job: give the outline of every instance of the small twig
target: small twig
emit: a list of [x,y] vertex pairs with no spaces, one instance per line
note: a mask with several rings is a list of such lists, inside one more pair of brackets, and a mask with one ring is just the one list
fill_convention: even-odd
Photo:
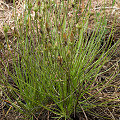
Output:
[[36,120],[38,120],[38,118],[33,114],[32,114]]
[[48,115],[47,120],[49,120],[49,112],[48,110]]
[[[11,105],[6,113],[0,120],[1,120],[5,119],[3,118],[6,117],[12,108],[14,106]],[[7,100],[3,100],[6,102],[10,104],[13,104],[9,101]],[[16,100],[14,103],[16,104]]]
[[39,114],[37,118],[39,119],[39,118],[42,113],[44,109],[44,107]]
[[112,120],[115,120],[115,118],[109,109],[107,108],[110,113],[110,114],[112,118]]
[[80,105],[81,108],[83,112],[86,119],[87,120],[88,120],[87,116],[82,106]]
[[120,8],[112,7],[96,7],[98,8],[93,8],[94,10],[107,9],[111,9],[120,10]]
[[[5,3],[2,1],[0,1],[0,6],[2,2],[2,4],[4,4],[9,10],[9,6]],[[3,11],[5,10],[4,8]],[[1,8],[0,10],[2,10]]]

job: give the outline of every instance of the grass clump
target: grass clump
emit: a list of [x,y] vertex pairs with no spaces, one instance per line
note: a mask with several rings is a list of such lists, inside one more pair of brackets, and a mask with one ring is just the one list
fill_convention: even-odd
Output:
[[[8,44],[8,50],[12,58],[12,69],[11,71],[7,65],[5,69],[8,73],[8,75],[12,78],[14,85],[9,83],[9,82],[2,72],[3,79],[1,80],[7,90],[12,94],[12,98],[8,96],[9,101],[18,109],[23,112],[29,117],[34,116],[36,119],[43,110],[47,110],[55,114],[53,118],[60,119],[62,118],[67,119],[72,119],[71,117],[72,113],[83,112],[86,117],[85,112],[97,107],[102,106],[107,104],[106,101],[102,102],[98,100],[93,101],[96,97],[98,93],[108,85],[116,75],[113,75],[113,78],[108,80],[107,82],[99,83],[95,78],[108,70],[101,72],[103,65],[109,61],[114,53],[117,45],[119,41],[112,46],[110,44],[112,40],[110,36],[107,40],[106,41],[105,36],[107,30],[106,25],[106,21],[102,21],[102,18],[96,18],[96,23],[92,32],[88,33],[88,28],[90,12],[90,7],[87,13],[87,10],[91,3],[89,2],[84,11],[80,22],[78,14],[79,10],[77,4],[73,3],[73,5],[70,1],[65,4],[63,0],[59,5],[54,1],[49,0],[49,2],[39,2],[39,1],[34,4],[30,1],[26,1],[26,6],[24,14],[20,16],[19,20],[15,20],[17,33],[15,31],[13,40],[17,42],[12,43],[12,53]],[[74,6],[72,9],[73,15],[70,19],[68,15],[69,10],[68,7],[69,5]],[[101,90],[92,94],[92,92],[97,89]],[[6,41],[8,41],[7,32],[5,32],[6,36]],[[111,36],[114,32],[112,28],[110,35]],[[35,12],[34,16],[32,16],[32,12]],[[5,91],[4,87],[1,88]],[[16,104],[13,102],[16,101]]]

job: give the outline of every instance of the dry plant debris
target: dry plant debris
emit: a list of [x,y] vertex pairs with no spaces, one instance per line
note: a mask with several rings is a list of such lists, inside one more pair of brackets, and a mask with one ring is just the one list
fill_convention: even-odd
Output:
[[[119,120],[120,118],[120,75],[119,73],[109,86],[105,87],[98,95],[99,100],[103,101],[107,99],[110,102],[108,106],[114,105],[114,107],[110,107],[110,108],[107,107],[103,109],[104,108],[99,108],[92,111],[94,112],[98,110],[101,115],[103,115],[103,113],[111,117],[112,117],[113,120]],[[0,3],[0,46],[4,45],[5,39],[4,33],[3,30],[3,26],[6,22],[9,25],[12,31],[12,32],[10,30],[8,33],[10,41],[12,40],[12,33],[14,31],[14,22],[13,18],[14,16],[14,12],[13,1],[11,0],[1,0]],[[112,8],[112,1],[108,0],[105,0],[105,10],[109,24],[108,26],[110,29],[112,25],[114,20],[115,14],[116,16],[116,25],[115,29],[116,31],[114,35],[115,39],[116,40],[120,39],[120,0],[116,0],[114,5]],[[0,88],[0,120],[18,120],[23,119],[23,115],[22,115],[14,110],[12,107],[10,102],[6,100],[6,98]],[[98,80],[100,82],[108,82],[107,79],[114,71],[119,71],[120,69],[120,45],[119,45],[115,55],[110,62],[104,65],[103,70],[105,70],[109,68],[115,63],[115,66],[104,74],[105,75],[98,76],[98,78],[96,78],[96,83],[93,84],[97,84]],[[99,13],[103,8],[103,6],[104,0],[98,1],[100,0],[94,0],[90,3],[92,3],[91,7],[91,11],[94,13],[98,12]],[[18,19],[19,19],[20,14],[23,14],[24,8],[24,0],[18,0],[15,2],[16,6],[16,11]],[[90,21],[89,28],[92,29],[94,23],[93,18],[96,16],[92,15],[91,16]],[[88,1],[89,0],[84,0],[84,6],[82,6],[83,9],[86,5]],[[69,15],[71,18],[72,14],[72,10],[70,7]],[[2,51],[0,47],[0,57],[5,57],[5,56],[2,56]],[[0,60],[0,67],[4,67]],[[59,4],[60,0],[56,0],[56,3]],[[92,92],[96,92],[100,91],[100,88],[95,91]],[[8,52],[6,51],[6,57],[9,57],[7,56]],[[33,13],[33,18],[34,16],[34,11]],[[93,93],[88,93],[91,94]],[[119,63],[118,61],[119,59]]]

